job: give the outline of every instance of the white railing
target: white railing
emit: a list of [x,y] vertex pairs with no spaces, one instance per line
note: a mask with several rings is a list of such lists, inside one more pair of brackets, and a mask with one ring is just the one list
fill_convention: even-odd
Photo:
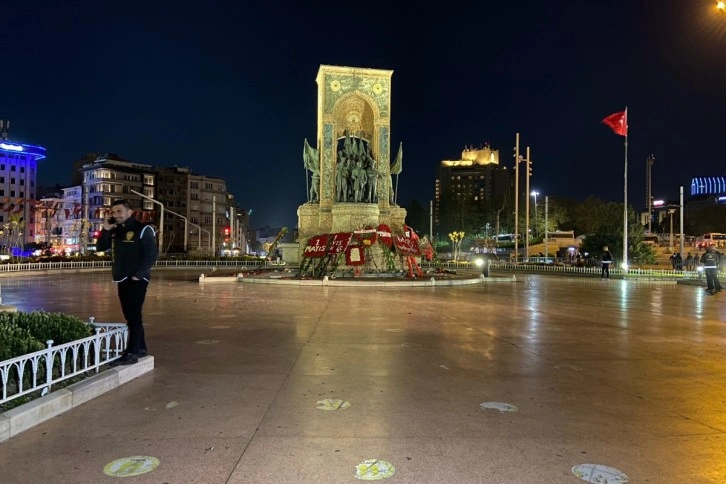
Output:
[[[493,271],[527,272],[557,274],[576,274],[598,276],[602,273],[600,267],[580,267],[567,265],[518,263],[503,261],[491,261],[489,269]],[[690,271],[666,269],[629,269],[624,273],[622,269],[613,267],[609,272],[613,275],[617,274],[626,277],[674,280],[682,279],[689,280],[705,279],[704,273],[698,270]],[[421,268],[441,268],[467,270],[476,270],[480,269],[472,262],[451,262],[439,263],[421,262]],[[725,273],[721,271],[719,277],[725,277]]]
[[[516,263],[501,261],[497,261],[490,264],[490,270],[534,272],[568,274],[582,274],[601,275],[601,267],[582,267],[561,265]],[[649,277],[661,279],[670,279],[674,280],[681,279],[704,279],[704,275],[702,271],[690,271],[666,269],[629,269],[625,272],[619,268],[612,268],[609,273],[622,275],[628,277]],[[720,277],[724,276],[724,272],[720,272]]]
[[[111,260],[100,260],[98,261],[83,261],[49,262],[26,263],[10,264],[0,264],[0,273],[7,272],[43,271],[59,269],[78,269],[111,268]],[[207,267],[211,266],[230,267],[249,267],[285,265],[284,262],[279,263],[270,261],[260,260],[246,261],[224,260],[160,260],[155,263],[155,267]]]
[[120,357],[125,349],[127,337],[127,328],[126,324],[110,323],[94,323],[93,318],[89,318],[89,324],[95,327],[95,335],[53,347],[53,340],[48,340],[46,349],[0,362],[0,377],[2,381],[2,395],[0,402],[2,404],[31,393],[40,391],[44,394],[50,392],[52,385],[90,371],[99,372],[100,367]]

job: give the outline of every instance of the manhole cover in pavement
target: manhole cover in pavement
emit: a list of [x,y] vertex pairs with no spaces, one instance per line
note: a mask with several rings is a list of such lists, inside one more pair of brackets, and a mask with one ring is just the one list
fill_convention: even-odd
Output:
[[395,467],[390,463],[386,461],[375,459],[367,459],[356,466],[356,478],[362,480],[378,480],[387,478],[393,476],[395,472]]
[[325,399],[323,400],[317,401],[317,405],[316,408],[322,410],[331,410],[346,409],[350,407],[350,402],[339,399]]
[[629,482],[627,475],[617,469],[605,465],[597,464],[580,464],[572,467],[572,473],[577,477],[589,483],[606,484],[621,484]]
[[517,412],[519,408],[514,405],[502,402],[484,402],[480,404],[480,408],[485,409],[495,409],[501,412]]
[[146,456],[132,456],[115,460],[107,464],[104,468],[104,474],[114,477],[126,477],[137,476],[151,471],[157,468],[160,462],[156,457]]

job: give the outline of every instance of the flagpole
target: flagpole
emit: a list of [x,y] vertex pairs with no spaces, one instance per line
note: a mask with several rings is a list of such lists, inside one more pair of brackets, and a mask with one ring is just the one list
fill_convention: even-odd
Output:
[[625,109],[625,118],[624,122],[625,128],[625,134],[624,149],[625,153],[624,158],[624,204],[623,249],[623,259],[622,263],[623,273],[627,272],[628,264],[628,218],[627,195],[627,175],[628,171],[627,164],[628,157],[627,156],[628,152],[627,107]]

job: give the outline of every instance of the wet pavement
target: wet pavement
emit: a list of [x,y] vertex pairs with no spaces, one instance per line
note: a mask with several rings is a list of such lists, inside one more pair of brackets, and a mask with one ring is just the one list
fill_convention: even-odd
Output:
[[[510,283],[421,288],[307,287],[233,283],[198,284],[199,271],[155,270],[145,306],[146,335],[155,370],[0,444],[0,482],[9,483],[354,483],[358,477],[384,477],[390,483],[586,483],[572,473],[573,468],[626,473],[631,483],[726,483],[726,295],[709,296],[701,288],[676,284],[531,275]],[[1,278],[3,302],[26,311],[40,309],[69,313],[101,322],[121,321],[115,288],[106,272]],[[111,477],[119,475],[150,470],[135,477]]]

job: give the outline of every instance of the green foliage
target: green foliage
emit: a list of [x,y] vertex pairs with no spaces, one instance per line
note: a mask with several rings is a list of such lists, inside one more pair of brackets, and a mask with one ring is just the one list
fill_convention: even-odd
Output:
[[637,264],[641,265],[650,264],[655,264],[656,260],[656,254],[651,246],[641,241],[633,246],[631,246],[631,250],[629,256],[630,259]]
[[[0,361],[2,361],[44,349],[45,345],[33,337],[28,329],[20,327],[12,321],[7,321],[3,316],[0,320]],[[2,312],[0,316],[2,316],[13,313]]]
[[8,312],[0,312],[0,360],[4,360],[46,348],[46,340],[53,340],[55,346],[90,336],[94,333],[92,326],[74,316],[57,313],[51,313],[40,311],[34,311],[29,313],[18,312],[14,313]]

